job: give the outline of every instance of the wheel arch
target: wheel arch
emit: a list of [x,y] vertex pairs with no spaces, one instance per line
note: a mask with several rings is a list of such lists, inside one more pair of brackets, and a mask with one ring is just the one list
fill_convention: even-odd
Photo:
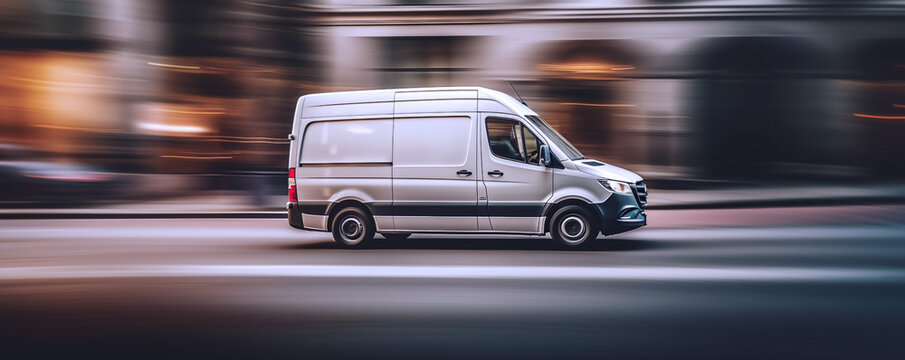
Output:
[[544,233],[550,233],[550,224],[552,216],[557,211],[565,206],[574,205],[580,206],[586,209],[591,215],[596,224],[602,224],[602,220],[600,215],[593,205],[593,203],[584,198],[578,197],[569,197],[567,198],[560,199],[555,202],[551,203],[543,213],[545,218],[542,231],[543,229]]
[[337,214],[343,209],[350,206],[358,208],[365,212],[365,213],[370,219],[373,224],[374,222],[373,214],[369,208],[364,202],[359,199],[355,198],[347,198],[331,204],[327,213],[328,217],[326,225],[329,232],[332,228],[334,219]]

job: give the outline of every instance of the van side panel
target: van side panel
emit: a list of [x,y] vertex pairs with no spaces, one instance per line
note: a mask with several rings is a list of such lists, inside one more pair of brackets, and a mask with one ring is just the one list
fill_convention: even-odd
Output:
[[391,177],[391,169],[390,165],[378,166],[322,167],[301,165],[298,169],[299,206],[303,216],[303,220],[306,227],[322,230],[327,230],[327,215],[332,206],[339,202],[346,200],[353,200],[363,203],[374,216],[379,230],[392,227],[389,209],[392,200]]
[[300,208],[305,227],[321,230],[329,230],[328,215],[332,205],[345,200],[354,200],[365,204],[375,217],[378,230],[391,226],[391,216],[381,213],[382,209],[388,209],[392,200],[392,120],[387,118],[346,120],[341,118],[309,122],[303,132],[299,162],[296,173]]
[[397,167],[449,166],[456,167],[466,166],[469,161],[469,155],[473,155],[469,150],[469,146],[473,146],[474,128],[474,118],[470,116],[435,116],[431,117],[400,118],[395,120],[395,131],[393,162]]
[[476,128],[477,90],[461,89],[398,91],[395,97],[394,130],[393,185],[394,202],[392,207],[395,226],[398,231],[477,231],[477,179]]

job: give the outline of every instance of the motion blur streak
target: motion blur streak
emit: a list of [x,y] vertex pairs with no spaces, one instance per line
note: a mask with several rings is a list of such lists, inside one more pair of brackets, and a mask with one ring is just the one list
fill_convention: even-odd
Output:
[[[606,0],[545,1],[325,0],[203,0],[199,1],[81,0],[11,0],[0,6],[0,80],[0,121],[0,142],[30,151],[3,157],[72,164],[120,174],[119,179],[103,184],[108,191],[66,199],[74,205],[196,194],[200,189],[242,196],[253,206],[282,206],[266,196],[282,194],[286,141],[296,99],[307,93],[339,90],[475,84],[508,92],[510,80],[529,104],[587,155],[637,171],[653,188],[706,189],[717,187],[856,182],[868,184],[899,182],[905,177],[905,162],[898,161],[905,148],[905,109],[900,105],[905,95],[905,36],[905,2],[884,0],[852,1],[744,0],[692,1]],[[54,206],[25,179],[0,189],[0,204]],[[215,158],[184,156],[187,151],[213,153],[236,149],[240,156]]]
[[861,114],[857,114],[856,112],[855,116],[865,118],[882,119],[886,119],[897,120],[895,119],[905,120],[905,116],[889,116],[879,115]]
[[528,279],[561,280],[577,279],[586,280],[619,280],[736,281],[783,281],[832,282],[847,281],[863,283],[868,282],[905,282],[905,274],[901,270],[857,269],[843,270],[804,268],[737,268],[731,269],[676,267],[569,267],[541,266],[535,267],[513,266],[389,266],[324,265],[198,265],[194,266],[156,266],[32,267],[0,269],[0,280],[24,279],[32,280],[47,279],[116,278],[125,277],[291,277],[314,278],[389,278],[412,279]]

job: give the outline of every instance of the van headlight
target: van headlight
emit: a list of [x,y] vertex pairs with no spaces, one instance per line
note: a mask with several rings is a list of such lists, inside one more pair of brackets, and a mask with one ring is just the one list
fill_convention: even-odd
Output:
[[613,180],[605,179],[598,179],[598,182],[605,188],[613,192],[627,194],[631,194],[632,192],[631,186],[627,183]]

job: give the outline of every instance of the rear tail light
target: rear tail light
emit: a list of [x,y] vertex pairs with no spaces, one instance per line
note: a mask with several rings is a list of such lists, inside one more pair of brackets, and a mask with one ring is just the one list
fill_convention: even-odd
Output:
[[295,168],[290,168],[288,178],[288,197],[290,202],[298,202],[297,190],[296,186],[295,177]]

